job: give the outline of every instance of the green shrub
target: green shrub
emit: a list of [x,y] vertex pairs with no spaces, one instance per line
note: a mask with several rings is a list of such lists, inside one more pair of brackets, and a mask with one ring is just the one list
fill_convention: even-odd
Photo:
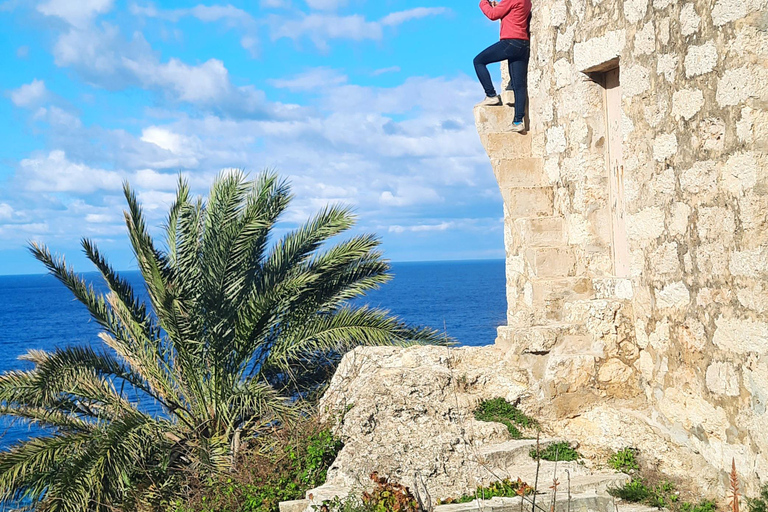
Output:
[[581,456],[576,450],[572,448],[568,442],[562,442],[554,443],[549,445],[545,448],[540,450],[538,454],[535,448],[531,449],[529,453],[530,457],[534,459],[540,458],[544,460],[553,461],[575,461],[581,458]]
[[478,498],[485,499],[489,499],[493,497],[514,497],[520,495],[528,495],[533,492],[533,488],[518,478],[516,482],[509,479],[494,482],[486,487],[478,487],[474,495],[464,495],[459,498],[450,498],[438,501],[438,505],[443,504],[468,503]]
[[756,498],[747,498],[746,500],[749,512],[768,512],[768,485],[766,485],[761,488],[760,496]]
[[505,425],[513,439],[520,439],[524,436],[520,429],[539,429],[539,423],[534,419],[526,415],[515,406],[502,398],[496,398],[491,400],[487,400],[480,403],[474,414],[476,419],[480,421],[501,423]]
[[191,490],[185,498],[174,503],[169,509],[173,512],[277,512],[279,502],[304,498],[305,491],[324,484],[328,469],[342,447],[342,443],[332,435],[330,431],[310,422],[306,422],[275,432],[269,443],[247,449],[241,458],[237,471],[227,478],[209,482],[190,481]]
[[707,500],[703,500],[696,504],[688,502],[683,502],[679,508],[680,512],[717,512],[717,507],[714,501]]
[[647,503],[652,506],[660,509],[665,508],[670,508],[679,502],[679,496],[675,493],[676,489],[673,483],[666,481],[662,481],[654,485],[650,490],[650,494]]
[[608,461],[609,466],[618,471],[629,473],[639,470],[639,465],[637,461],[637,450],[634,448],[626,447],[611,456]]
[[643,502],[651,496],[651,490],[642,480],[634,479],[621,487],[608,489],[608,493],[612,496],[619,498],[626,501],[635,503],[639,502]]

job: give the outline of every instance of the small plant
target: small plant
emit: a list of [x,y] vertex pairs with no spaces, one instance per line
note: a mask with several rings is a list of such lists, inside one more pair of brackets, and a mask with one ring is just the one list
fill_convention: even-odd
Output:
[[528,416],[521,411],[514,405],[502,398],[497,398],[481,402],[475,412],[475,418],[480,421],[501,423],[505,425],[513,439],[521,439],[524,433],[519,429],[539,429],[539,423],[534,419]]
[[674,484],[668,481],[662,481],[650,488],[650,494],[647,503],[652,506],[660,509],[665,508],[671,508],[679,502],[679,496],[676,492]]
[[717,512],[717,507],[714,501],[704,500],[696,504],[689,502],[682,502],[679,508],[680,512]]
[[538,454],[535,448],[531,449],[529,453],[530,457],[534,459],[540,458],[549,461],[561,461],[559,462],[575,461],[581,458],[581,456],[576,450],[572,448],[568,442],[563,441],[563,442],[554,443],[549,445],[544,449],[540,450]]
[[634,479],[621,487],[608,489],[610,495],[623,500],[634,503],[643,502],[651,496],[651,490],[642,480]]
[[478,498],[483,499],[489,499],[495,497],[511,497],[528,495],[533,493],[533,488],[519,478],[515,481],[508,479],[494,482],[486,487],[478,487],[474,495],[464,495],[459,498],[450,498],[438,501],[438,505],[464,503],[468,503]]
[[637,452],[636,448],[626,447],[611,456],[608,461],[610,467],[618,471],[626,473],[631,473],[639,470],[639,465],[637,461]]
[[362,497],[351,495],[343,499],[337,497],[313,508],[318,512],[419,512],[419,506],[416,499],[407,487],[391,481],[387,478],[379,476],[376,471],[369,476],[376,483],[373,491],[363,493]]
[[732,460],[732,469],[730,475],[730,484],[731,500],[729,506],[732,512],[739,512],[739,504],[740,493],[738,477],[735,462],[735,457]]

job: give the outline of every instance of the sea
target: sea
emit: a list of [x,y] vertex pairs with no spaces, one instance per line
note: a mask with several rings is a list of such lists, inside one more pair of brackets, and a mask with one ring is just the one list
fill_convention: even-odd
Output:
[[[379,289],[368,293],[362,302],[385,309],[411,324],[431,327],[447,334],[463,346],[480,346],[494,343],[496,328],[505,323],[506,311],[504,260],[484,260],[477,261],[392,263],[394,279]],[[90,317],[86,309],[76,301],[68,290],[51,275],[23,275],[19,276],[0,276],[0,372],[30,368],[29,364],[17,359],[30,349],[51,350],[55,348],[76,345],[89,345],[100,346],[99,327]],[[36,429],[0,418],[0,450],[40,433]],[[123,275],[139,293],[143,288],[139,272],[124,272]],[[83,274],[98,291],[104,291],[105,287],[98,274]]]

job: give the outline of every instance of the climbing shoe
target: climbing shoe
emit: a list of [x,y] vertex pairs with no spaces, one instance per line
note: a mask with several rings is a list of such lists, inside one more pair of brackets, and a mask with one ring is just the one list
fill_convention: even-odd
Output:
[[519,133],[525,131],[525,124],[522,122],[513,122],[510,129],[512,132],[516,132]]
[[500,96],[496,95],[496,96],[487,97],[482,101],[475,106],[501,106],[502,104],[502,100]]

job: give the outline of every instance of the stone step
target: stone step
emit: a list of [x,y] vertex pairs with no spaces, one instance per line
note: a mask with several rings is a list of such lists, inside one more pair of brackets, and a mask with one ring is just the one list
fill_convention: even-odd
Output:
[[575,277],[578,271],[577,265],[578,261],[577,255],[581,249],[574,246],[566,246],[562,247],[552,247],[532,248],[525,250],[525,257],[530,266],[533,271],[535,277],[544,278]]
[[[514,109],[504,105],[500,106],[475,106],[474,113],[476,124],[479,133],[486,134],[508,132],[511,125],[514,119]],[[528,137],[527,135],[514,134],[518,137],[511,140],[517,140]]]
[[[554,509],[557,512],[616,512],[617,508],[621,512],[651,512],[652,508],[633,504],[617,504],[615,500],[604,491],[609,487],[622,485],[630,478],[626,475],[618,474],[591,475],[596,477],[597,487],[591,489],[586,479],[582,479],[585,485],[578,484],[574,485],[579,477],[571,479],[571,495],[569,500],[566,480],[561,478]],[[532,496],[524,498],[518,497],[496,497],[486,500],[479,499],[468,503],[458,504],[440,505],[434,508],[434,512],[467,512],[481,510],[495,512],[519,512],[522,508],[523,512],[530,512],[532,508]],[[536,497],[536,512],[550,512],[552,504],[552,492],[540,493]]]
[[[532,460],[529,454],[531,450],[536,448],[536,439],[521,439],[519,440],[512,440],[502,443],[483,446],[478,449],[478,457],[486,464],[496,467],[505,468],[517,465],[521,465],[530,464]],[[540,449],[545,448],[551,444],[558,442],[558,440],[548,438],[539,440]]]
[[532,298],[535,307],[549,301],[569,301],[590,299],[594,298],[595,294],[593,283],[591,278],[583,277],[570,277],[566,278],[539,278],[531,279],[533,289]]

